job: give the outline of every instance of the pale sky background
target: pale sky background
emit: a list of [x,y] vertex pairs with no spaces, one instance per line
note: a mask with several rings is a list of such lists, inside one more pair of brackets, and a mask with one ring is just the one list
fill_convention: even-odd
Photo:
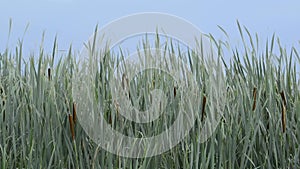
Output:
[[229,34],[233,45],[237,45],[240,40],[236,20],[247,27],[253,33],[257,33],[263,42],[268,36],[270,39],[274,32],[279,36],[283,45],[289,48],[293,45],[299,50],[300,44],[300,0],[280,0],[251,0],[246,1],[236,0],[232,1],[228,0],[219,1],[211,0],[202,1],[156,0],[147,1],[119,0],[102,1],[90,0],[0,0],[0,52],[2,53],[6,47],[8,34],[9,20],[11,17],[13,22],[12,33],[8,45],[12,50],[17,44],[17,39],[22,37],[27,23],[29,23],[29,27],[27,32],[24,37],[24,51],[36,51],[39,47],[43,31],[46,33],[44,45],[46,47],[46,51],[50,52],[56,33],[58,37],[59,49],[63,50],[68,48],[71,43],[74,49],[79,51],[92,34],[97,23],[100,28],[110,22],[123,16],[141,12],[160,12],[167,13],[181,17],[192,23],[205,33],[210,33],[218,39],[224,37],[217,25],[223,27]]

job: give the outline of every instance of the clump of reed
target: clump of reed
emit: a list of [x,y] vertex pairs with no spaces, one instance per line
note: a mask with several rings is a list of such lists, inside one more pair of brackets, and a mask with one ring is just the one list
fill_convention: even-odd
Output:
[[[70,47],[69,52],[58,57],[57,50],[57,40],[55,39],[52,54],[47,54],[41,46],[39,53],[31,57],[22,55],[22,41],[14,50],[8,49],[0,52],[0,125],[0,168],[300,168],[300,146],[300,92],[299,71],[300,59],[296,46],[289,49],[283,48],[279,39],[274,34],[269,41],[261,42],[257,35],[252,36],[249,30],[238,25],[244,47],[231,47],[230,42],[226,40],[218,41],[208,35],[218,51],[218,55],[223,59],[224,71],[226,78],[226,102],[221,121],[212,136],[205,143],[199,143],[201,124],[203,124],[210,109],[210,95],[206,93],[204,84],[210,75],[204,63],[194,60],[190,62],[193,66],[195,78],[201,89],[202,101],[199,107],[199,116],[194,127],[186,138],[171,150],[162,154],[150,158],[140,159],[123,158],[107,152],[93,142],[82,128],[77,118],[76,106],[80,104],[73,101],[71,89],[73,72],[77,69],[76,52]],[[118,103],[113,103],[109,87],[106,83],[111,74],[109,66],[115,61],[112,54],[101,63],[101,69],[95,83],[104,103],[105,116],[115,130],[130,136],[140,136],[140,133],[156,134],[163,129],[163,122],[171,124],[172,120],[168,121],[164,119],[156,123],[144,125],[134,124],[118,115]],[[152,85],[165,87],[175,99],[181,95],[180,91],[170,82],[173,86],[162,86],[169,82],[158,78],[153,81]],[[123,82],[123,87],[130,87],[131,83],[124,75]],[[178,51],[179,55],[183,56],[180,50],[172,45],[170,51]],[[130,90],[128,98],[136,97],[136,93]],[[143,84],[145,76],[141,76],[137,84]],[[258,46],[264,46],[264,50],[259,50]],[[171,114],[170,118],[176,118],[176,114]],[[176,104],[169,107],[176,109]],[[193,52],[189,52],[192,59]],[[143,106],[145,102],[138,103]],[[230,61],[225,61],[227,56]],[[228,36],[226,32],[222,29],[226,36]]]

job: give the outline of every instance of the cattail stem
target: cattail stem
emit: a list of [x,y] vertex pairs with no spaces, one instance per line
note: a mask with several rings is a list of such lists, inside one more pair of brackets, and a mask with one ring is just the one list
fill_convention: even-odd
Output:
[[[2,119],[4,123],[5,119],[5,109],[4,107],[3,115],[3,119]],[[0,97],[2,97],[3,91],[3,90],[0,86]],[[2,99],[2,106],[3,108],[5,104],[4,97]]]
[[173,90],[174,96],[175,98],[176,96],[176,88],[175,86]]
[[286,98],[283,90],[282,92],[281,90],[280,94],[284,104],[284,106],[287,106],[287,103]]
[[287,104],[284,92],[283,91],[281,92],[280,93],[282,100],[282,104],[281,102],[282,108],[281,118],[282,124],[282,129],[284,134],[286,130],[286,106]]
[[74,142],[75,138],[75,134],[74,130],[73,119],[71,114],[67,115],[69,116],[70,130],[71,130],[72,139]]
[[257,93],[257,89],[256,86],[253,90],[253,102],[252,111],[254,111],[256,107],[256,99]]
[[202,114],[201,121],[204,121],[205,115],[206,117],[205,110],[206,100],[206,96],[203,96],[202,109]]
[[52,69],[48,68],[48,76],[49,82],[51,79],[51,70]]
[[73,121],[75,125],[76,123],[76,105],[74,101],[73,103]]
[[113,115],[109,114],[109,120],[108,122],[111,126],[112,122],[112,116]]

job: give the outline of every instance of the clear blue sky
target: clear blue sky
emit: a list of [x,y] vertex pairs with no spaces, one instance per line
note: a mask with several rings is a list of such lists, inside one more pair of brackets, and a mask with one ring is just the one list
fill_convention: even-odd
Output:
[[14,47],[17,43],[17,39],[22,37],[24,31],[27,23],[30,23],[29,28],[24,38],[24,50],[31,51],[37,50],[41,41],[42,31],[46,31],[45,42],[46,49],[50,51],[56,34],[58,35],[59,49],[67,49],[71,42],[75,50],[80,50],[83,44],[93,32],[97,23],[101,27],[120,17],[134,13],[143,12],[159,12],[168,13],[179,16],[189,21],[195,25],[205,33],[211,33],[217,38],[222,38],[222,32],[218,29],[217,25],[221,26],[228,32],[233,43],[240,41],[236,21],[239,20],[241,24],[246,26],[253,33],[257,33],[263,40],[268,37],[271,37],[274,31],[280,37],[282,44],[288,47],[295,45],[299,50],[300,30],[300,0],[285,1],[271,0],[232,1],[228,0],[219,1],[209,0],[204,1],[154,0],[150,1],[116,0],[105,1],[87,0],[0,0],[0,6],[1,10],[0,17],[0,53],[5,49],[7,40],[9,19],[12,18],[13,24],[12,35],[9,42],[9,47]]

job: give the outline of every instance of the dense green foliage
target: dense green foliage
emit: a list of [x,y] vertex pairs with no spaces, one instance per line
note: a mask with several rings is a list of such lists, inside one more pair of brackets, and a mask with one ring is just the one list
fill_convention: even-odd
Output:
[[[240,30],[244,48],[231,48],[228,42],[216,41],[210,37],[217,47],[219,56],[224,59],[224,50],[229,51],[231,61],[223,62],[226,80],[226,103],[222,119],[213,135],[204,143],[199,144],[199,125],[195,126],[187,137],[174,148],[167,152],[150,158],[138,159],[122,158],[107,152],[99,147],[88,137],[74,117],[74,108],[71,82],[73,71],[77,69],[76,53],[70,49],[67,55],[57,56],[57,45],[55,41],[52,54],[46,54],[42,47],[38,55],[30,57],[28,62],[23,55],[21,42],[15,50],[8,49],[0,53],[0,168],[154,168],[300,168],[300,76],[296,69],[300,67],[300,60],[297,49],[293,48],[289,51],[281,46],[274,35],[265,45],[265,50],[258,50],[258,39],[252,39],[247,29]],[[96,79],[99,83],[99,90],[106,94],[107,104],[111,104],[109,92],[103,85],[107,74],[102,72],[102,76]],[[205,81],[205,77],[210,75],[205,66],[198,63],[197,72],[201,77],[200,81]],[[115,60],[110,56],[106,56],[107,60],[101,62],[101,71],[109,71],[109,62]],[[146,129],[158,125],[136,127],[131,130]],[[248,38],[243,37],[243,32],[249,34]],[[108,106],[106,113],[111,113]],[[201,94],[205,95],[204,87]],[[128,127],[134,127],[129,122]]]

